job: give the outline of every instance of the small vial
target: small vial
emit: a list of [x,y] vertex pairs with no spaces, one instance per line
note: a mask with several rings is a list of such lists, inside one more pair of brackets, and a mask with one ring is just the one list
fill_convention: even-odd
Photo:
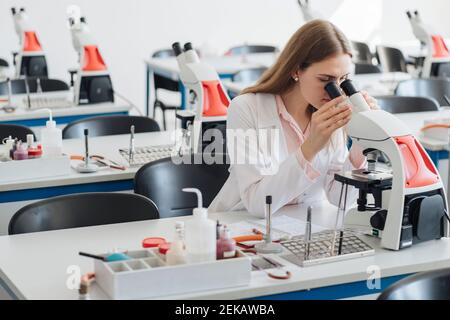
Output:
[[217,242],[217,259],[225,259],[234,258],[236,255],[236,242],[235,240],[231,238],[230,230],[225,226],[224,226],[221,233],[220,238]]
[[19,142],[19,143],[16,150],[14,151],[13,158],[15,160],[24,160],[28,159],[28,151],[26,145]]

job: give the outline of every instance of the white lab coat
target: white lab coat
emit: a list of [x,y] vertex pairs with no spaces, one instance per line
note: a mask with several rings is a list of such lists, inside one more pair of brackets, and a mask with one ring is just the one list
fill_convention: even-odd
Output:
[[[338,205],[342,184],[334,180],[334,173],[355,170],[349,159],[349,154],[343,134],[336,134],[334,147],[326,148],[319,152],[311,163],[314,168],[320,172],[320,176],[312,181],[306,174],[305,169],[301,167],[295,153],[289,154],[279,115],[277,109],[275,95],[269,94],[245,94],[235,98],[228,109],[227,130],[240,129],[278,129],[279,135],[275,139],[279,146],[278,151],[264,157],[263,162],[240,164],[230,163],[230,175],[223,187],[209,207],[209,212],[222,212],[246,210],[256,217],[264,218],[265,199],[268,194],[272,196],[272,209],[273,213],[285,206],[294,203],[306,205],[314,202],[328,200],[331,204]],[[356,189],[349,187],[347,205],[355,202],[358,194]],[[264,168],[269,164],[278,169],[268,175]],[[227,144],[232,160],[234,156],[230,146],[231,142],[227,133]],[[259,147],[257,152],[262,153]]]

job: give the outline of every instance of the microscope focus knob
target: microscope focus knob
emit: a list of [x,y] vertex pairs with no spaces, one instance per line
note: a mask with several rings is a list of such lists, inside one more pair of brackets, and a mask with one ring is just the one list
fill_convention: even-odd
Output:
[[380,210],[373,215],[370,220],[370,223],[372,227],[378,230],[384,230],[385,225],[387,216],[387,210]]

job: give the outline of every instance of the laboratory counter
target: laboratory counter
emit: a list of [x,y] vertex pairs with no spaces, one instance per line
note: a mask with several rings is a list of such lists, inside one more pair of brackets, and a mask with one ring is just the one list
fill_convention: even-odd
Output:
[[[152,236],[165,236],[170,240],[175,221],[186,221],[192,217],[183,217],[73,229],[0,237],[0,283],[12,299],[78,299],[78,290],[69,288],[76,270],[80,274],[94,271],[93,259],[79,256],[77,252],[103,253],[115,248],[132,250],[139,249],[144,238]],[[374,255],[355,259],[312,266],[302,267],[285,262],[285,269],[291,272],[292,276],[289,280],[277,280],[267,277],[266,273],[261,271],[253,271],[248,285],[224,289],[156,297],[160,299],[245,299],[249,298],[278,299],[342,299],[367,297],[374,298],[386,287],[406,276],[419,272],[450,267],[450,240],[446,238],[415,245],[400,251],[391,251],[380,248],[380,240],[366,236],[362,236],[375,250]],[[333,223],[337,208],[325,203],[314,203],[313,224],[328,227]],[[238,222],[262,222],[245,212],[223,213],[210,214],[210,219],[219,219],[233,230],[233,225]],[[290,206],[284,208],[274,215],[274,220],[278,217],[288,217],[304,221],[306,207]],[[110,299],[95,282],[90,289],[90,299]]]

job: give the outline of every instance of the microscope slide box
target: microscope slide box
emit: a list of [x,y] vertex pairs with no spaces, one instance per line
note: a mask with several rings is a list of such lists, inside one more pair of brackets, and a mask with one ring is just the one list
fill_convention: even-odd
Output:
[[164,261],[160,257],[156,249],[149,249],[126,252],[133,259],[119,262],[104,262],[100,260],[94,260],[95,267],[96,283],[113,299],[131,299],[154,298],[185,293],[249,285],[251,277],[251,258],[238,251],[236,258],[199,263],[186,264],[174,266],[166,266]]
[[41,158],[22,160],[4,162],[0,162],[0,182],[3,183],[24,180],[29,180],[59,176],[69,175],[71,170],[70,167],[70,158],[64,154],[63,156],[48,158]]

